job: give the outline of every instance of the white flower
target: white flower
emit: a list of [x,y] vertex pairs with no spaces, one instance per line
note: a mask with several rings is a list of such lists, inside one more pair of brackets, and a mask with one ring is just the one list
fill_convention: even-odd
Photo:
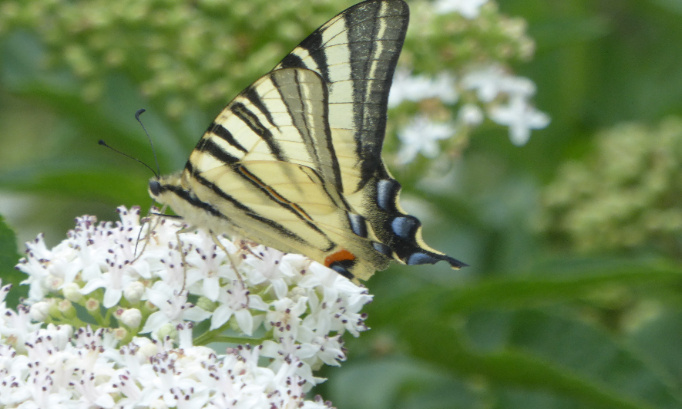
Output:
[[166,283],[161,281],[154,283],[153,287],[147,290],[146,299],[156,306],[159,310],[151,314],[146,321],[141,333],[151,333],[155,336],[159,330],[170,325],[174,326],[187,320],[192,321],[201,321],[209,317],[210,313],[195,306],[187,301],[187,293],[183,292],[179,293]]
[[185,277],[185,286],[192,287],[194,292],[203,296],[212,301],[216,301],[219,296],[220,284],[221,280],[233,280],[238,279],[237,275],[232,266],[230,255],[236,254],[237,250],[236,246],[230,241],[217,238],[215,240],[220,240],[222,247],[230,253],[228,254],[216,245],[214,240],[209,233],[203,230],[194,233],[185,260],[188,264]]
[[499,105],[491,109],[490,115],[491,119],[499,124],[505,125],[509,127],[511,141],[516,145],[522,145],[526,143],[530,136],[530,130],[544,128],[549,124],[550,120],[548,116],[530,106],[524,98],[518,96],[513,98],[505,105]]
[[466,104],[459,109],[458,118],[466,125],[475,126],[479,125],[483,122],[484,118],[484,114],[482,110],[477,106],[473,104]]
[[118,264],[114,261],[110,261],[109,270],[94,277],[89,278],[85,285],[81,290],[81,294],[88,294],[97,289],[103,288],[105,292],[102,305],[106,308],[114,307],[120,300],[123,293],[123,289],[129,285],[134,278],[124,270],[128,268],[122,264]]
[[[484,113],[495,122],[509,127],[510,138],[515,145],[525,144],[529,138],[531,129],[544,128],[549,122],[549,116],[531,107],[530,101],[536,91],[535,84],[527,78],[512,76],[497,63],[469,69],[461,78],[456,78],[447,72],[442,72],[434,79],[419,75],[412,75],[410,71],[400,68],[396,70],[388,102],[389,107],[394,107],[405,101],[417,102],[425,99],[436,98],[448,105],[455,104],[459,99],[458,91],[469,92],[477,98],[481,108],[474,101],[463,104],[457,115],[458,125],[463,126],[462,131],[466,131],[467,127],[477,127],[483,122]],[[429,120],[424,116],[417,116],[403,129],[397,133],[402,143],[397,156],[397,164],[405,164],[414,160],[419,153],[431,159],[439,154],[438,140],[448,138],[455,134],[456,130],[453,124],[447,122],[437,123]],[[442,0],[439,4],[455,7],[479,7],[485,2]]]
[[449,72],[442,72],[432,79],[422,75],[413,76],[409,70],[398,68],[395,73],[391,89],[390,90],[388,102],[389,107],[394,107],[405,101],[417,102],[425,99],[436,98],[441,100],[448,105],[457,102],[458,96],[455,86],[455,80]]
[[139,281],[134,281],[129,284],[124,290],[123,295],[125,299],[132,303],[136,303],[141,300],[145,292],[145,288],[143,284]]
[[286,297],[288,290],[287,280],[293,276],[293,272],[288,269],[282,269],[281,265],[284,254],[278,250],[269,248],[262,246],[252,249],[253,253],[260,257],[244,260],[245,268],[249,269],[250,284],[258,285],[267,281],[274,291],[277,298],[282,298]]
[[44,285],[50,274],[48,270],[46,260],[50,260],[52,256],[51,252],[46,247],[43,235],[39,234],[37,238],[31,242],[26,243],[27,250],[26,251],[27,257],[21,260],[17,267],[18,270],[27,273],[30,271],[29,277],[20,284],[29,284],[29,293],[28,291],[29,300],[33,300],[37,301],[42,300],[49,291]]
[[472,70],[462,78],[461,84],[466,89],[477,90],[478,98],[483,102],[490,102],[496,98],[504,89],[510,85],[505,72],[502,68],[496,65],[493,65]]
[[[135,338],[128,344],[119,348],[112,344],[111,332],[102,329],[95,331],[85,328],[73,333],[71,326],[51,326],[35,331],[27,342],[26,353],[20,353],[8,344],[0,344],[0,406],[28,408],[63,407],[162,407],[207,408],[224,407],[243,408],[302,407],[314,409],[331,408],[319,399],[311,401],[305,399],[306,382],[298,375],[300,360],[290,356],[275,369],[260,366],[260,348],[241,347],[228,350],[226,354],[219,356],[211,349],[186,343],[181,350],[166,342],[153,341],[143,338]],[[185,327],[179,331],[192,330]]]
[[129,327],[134,328],[139,328],[142,318],[140,310],[136,308],[130,308],[132,309],[127,309],[123,311],[120,315],[120,319],[123,324]]
[[[233,242],[223,237],[212,238],[207,232],[177,233],[186,227],[174,220],[153,216],[145,226],[139,224],[139,209],[119,208],[120,223],[99,223],[91,216],[78,217],[76,227],[60,245],[48,250],[41,237],[30,243],[26,258],[19,265],[32,289],[28,305],[11,312],[0,302],[0,376],[5,382],[0,382],[0,406],[29,408],[34,407],[210,407],[261,408],[278,407],[329,408],[321,399],[305,400],[305,391],[323,380],[313,374],[322,365],[337,365],[345,359],[342,336],[346,331],[356,336],[366,328],[360,309],[372,299],[367,291],[329,269],[302,256],[283,253],[242,240]],[[195,344],[217,342],[259,342],[262,347],[241,346],[222,354]],[[98,323],[96,329],[49,325],[43,330],[29,319],[65,322],[73,315],[73,324],[78,326],[89,312],[88,322]],[[39,361],[41,370],[21,370]],[[192,328],[205,330],[194,338]],[[80,306],[78,317],[71,313]],[[260,338],[249,338],[256,332]]]
[[439,149],[438,140],[449,138],[455,133],[455,128],[451,125],[447,123],[440,123],[434,122],[425,116],[420,115],[412,119],[412,120],[407,126],[398,132],[398,136],[402,143],[397,156],[398,163],[405,164],[413,161],[419,153],[431,159],[439,154]]
[[473,19],[479,16],[481,6],[487,2],[487,0],[437,0],[434,4],[435,12],[438,14],[445,14],[453,12],[456,12],[468,19]]
[[25,342],[31,335],[35,331],[40,328],[40,323],[31,322],[31,317],[28,306],[20,305],[16,311],[6,308],[4,299],[12,285],[5,285],[0,290],[0,298],[3,300],[0,303],[0,338],[3,342],[0,345],[7,344],[20,351],[25,351]]
[[[475,91],[482,102],[489,103],[488,112],[490,119],[499,124],[508,126],[512,143],[522,145],[528,141],[531,129],[538,129],[546,127],[550,121],[548,116],[532,107],[529,101],[536,91],[535,86],[530,79],[508,75],[500,66],[492,65],[469,72],[462,80],[463,88]],[[494,101],[499,98],[506,101],[505,103]]]
[[252,309],[257,309],[261,311],[267,310],[268,306],[263,302],[259,296],[250,296],[249,290],[241,286],[238,280],[235,280],[234,285],[229,289],[224,289],[220,292],[218,300],[220,306],[214,310],[212,316],[210,329],[218,328],[227,322],[234,315],[238,327],[247,335],[252,335],[256,321],[254,318]]

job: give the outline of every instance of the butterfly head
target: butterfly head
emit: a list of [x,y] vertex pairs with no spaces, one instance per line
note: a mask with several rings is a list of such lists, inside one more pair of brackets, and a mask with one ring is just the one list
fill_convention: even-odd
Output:
[[181,184],[181,179],[179,173],[165,176],[154,177],[149,180],[148,191],[151,198],[158,203],[162,205],[167,205],[176,210],[178,200],[183,191]]
[[152,179],[149,182],[148,190],[151,197],[155,200],[160,196],[162,189],[161,183],[159,181],[156,177]]

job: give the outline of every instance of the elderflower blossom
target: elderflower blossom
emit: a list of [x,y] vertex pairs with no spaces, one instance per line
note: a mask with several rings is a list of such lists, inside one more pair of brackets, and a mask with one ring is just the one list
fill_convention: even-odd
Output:
[[392,108],[398,106],[404,101],[418,102],[419,101],[432,98],[437,98],[448,104],[453,104],[457,102],[458,98],[456,87],[455,80],[451,74],[447,72],[442,72],[434,78],[430,78],[424,75],[414,75],[408,70],[404,68],[398,68],[394,75],[392,86],[390,90],[388,101],[388,106]]
[[[523,145],[529,140],[531,129],[540,129],[546,127],[550,121],[548,115],[535,109],[530,102],[536,90],[534,84],[530,79],[512,76],[500,67],[496,65],[491,65],[471,71],[462,78],[462,88],[475,91],[480,101],[490,103],[489,114],[490,119],[501,125],[508,126],[510,130],[510,139],[516,145]],[[495,102],[500,99],[505,102]]]
[[[331,408],[330,404],[318,397],[313,400],[305,400],[306,381],[298,375],[300,361],[293,357],[285,361],[276,369],[259,366],[262,347],[240,346],[228,349],[220,356],[208,347],[183,345],[179,349],[168,340],[159,341],[137,336],[128,344],[115,348],[117,341],[111,329],[102,328],[95,330],[87,327],[76,330],[69,325],[57,326],[50,323],[46,328],[34,330],[25,342],[21,351],[8,344],[0,344],[0,408],[88,407],[115,408],[183,407],[202,408],[233,408],[238,409],[300,407],[311,409]],[[191,334],[191,325],[178,325],[178,332]]]
[[[121,221],[98,223],[93,216],[80,217],[66,239],[50,250],[40,236],[27,244],[27,254],[16,267],[28,275],[23,284],[29,285],[29,297],[16,311],[8,310],[1,302],[0,349],[0,407],[44,407],[54,405],[76,405],[106,407],[182,407],[191,398],[192,407],[272,408],[279,407],[327,408],[331,406],[320,399],[305,400],[305,392],[323,380],[313,373],[323,365],[337,365],[346,358],[341,337],[346,331],[356,336],[366,329],[361,308],[372,299],[366,290],[329,269],[302,256],[282,253],[250,242],[210,236],[206,231],[180,232],[184,226],[173,219],[154,216],[141,225],[139,208],[119,208]],[[233,345],[220,354],[204,346],[210,343]],[[3,301],[7,286],[0,295]]]
[[467,102],[461,105],[455,119],[436,121],[423,114],[418,114],[407,123],[398,133],[401,144],[396,160],[398,164],[406,164],[413,161],[419,153],[428,158],[435,158],[439,152],[439,145],[437,141],[450,138],[466,128],[480,126],[485,115],[495,123],[508,127],[510,139],[515,145],[523,145],[529,140],[531,130],[545,128],[550,122],[548,115],[535,109],[530,102],[535,93],[535,85],[527,78],[511,76],[496,64],[471,70],[457,79],[451,73],[441,72],[434,79],[423,75],[414,75],[404,69],[397,69],[389,98],[389,106],[395,107],[406,101],[413,102],[435,99],[446,105],[455,105],[463,93],[468,93]]
[[[507,128],[511,142],[516,145],[523,145],[529,140],[531,131],[546,127],[549,123],[549,116],[535,108],[531,103],[537,89],[530,79],[513,75],[507,68],[511,61],[529,59],[534,49],[533,41],[525,35],[526,23],[522,19],[506,17],[500,13],[495,2],[487,0],[438,0],[413,7],[413,35],[406,40],[403,60],[413,68],[397,67],[388,100],[388,107],[401,109],[397,133],[401,142],[396,157],[396,165],[405,165],[420,156],[435,158],[443,148],[453,158],[467,145],[467,136],[487,120]],[[435,52],[439,57],[439,63],[429,63],[428,57]],[[431,44],[443,45],[431,50]]]
[[434,4],[434,9],[437,14],[445,14],[453,12],[457,12],[467,19],[473,19],[479,16],[481,6],[482,6],[489,0],[437,0]]
[[399,131],[398,136],[402,143],[397,158],[398,164],[406,164],[414,160],[419,153],[428,158],[433,158],[438,155],[439,149],[437,141],[451,137],[455,131],[451,124],[434,122],[424,115],[418,115],[410,121],[406,127]]

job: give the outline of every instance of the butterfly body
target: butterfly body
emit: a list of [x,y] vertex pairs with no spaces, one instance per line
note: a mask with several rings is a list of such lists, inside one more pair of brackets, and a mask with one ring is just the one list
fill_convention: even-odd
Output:
[[288,55],[270,72],[259,79],[230,102],[209,127],[195,148],[182,172],[150,180],[150,194],[158,202],[169,206],[190,225],[209,229],[215,233],[235,234],[283,251],[303,254],[350,278],[368,279],[376,270],[385,269],[391,260],[412,264],[434,263],[444,259],[456,269],[464,264],[425,245],[421,239],[420,221],[401,210],[398,201],[400,186],[389,174],[380,157],[385,132],[387,97],[396,63],[404,39],[408,18],[407,5],[401,0],[368,0],[344,11],[314,32]]

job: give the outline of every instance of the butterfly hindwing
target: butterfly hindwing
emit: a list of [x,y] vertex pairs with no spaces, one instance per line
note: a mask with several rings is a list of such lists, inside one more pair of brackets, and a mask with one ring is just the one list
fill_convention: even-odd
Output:
[[385,130],[388,93],[407,27],[408,7],[402,0],[368,0],[344,11],[311,34],[269,73],[260,78],[228,104],[208,128],[194,150],[181,173],[150,181],[150,193],[158,202],[168,205],[191,225],[207,228],[214,232],[235,234],[287,252],[301,253],[351,278],[367,279],[377,270],[385,269],[392,259],[408,264],[434,263],[444,259],[456,269],[464,264],[427,246],[421,238],[421,225],[416,218],[405,213],[399,206],[400,185],[389,174],[380,156]]
[[[332,156],[328,122],[326,118],[326,88],[319,74],[309,70],[292,68],[273,71],[261,78],[232,101],[211,124],[193,152],[181,175],[160,178],[161,192],[155,196],[159,202],[168,204],[190,224],[207,227],[216,232],[231,232],[283,251],[303,253],[330,266],[339,259],[363,275],[372,273],[375,265],[386,267],[389,258],[376,249],[386,252],[363,217],[353,213],[342,197],[334,181],[325,180],[323,175],[334,171],[329,170]],[[363,254],[362,263],[356,256]]]

